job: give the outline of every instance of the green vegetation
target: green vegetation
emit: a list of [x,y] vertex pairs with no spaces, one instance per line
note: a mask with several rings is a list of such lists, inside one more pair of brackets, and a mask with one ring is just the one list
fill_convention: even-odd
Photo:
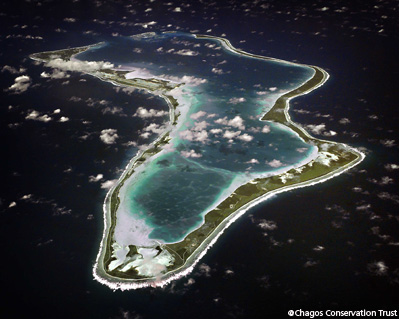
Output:
[[44,62],[47,62],[54,59],[59,58],[65,61],[69,61],[72,57],[87,50],[93,46],[83,46],[85,47],[80,47],[67,49],[37,53],[30,55],[30,58]]

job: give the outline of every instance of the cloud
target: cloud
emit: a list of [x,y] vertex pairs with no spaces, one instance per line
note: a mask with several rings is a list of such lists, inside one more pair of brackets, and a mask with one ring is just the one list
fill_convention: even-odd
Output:
[[155,21],[149,21],[151,22],[137,23],[133,24],[136,26],[142,26],[144,28],[148,28],[148,26],[151,26],[157,24],[157,22]]
[[320,263],[319,262],[319,261],[308,260],[303,266],[306,268],[315,266]]
[[388,185],[389,184],[393,184],[394,180],[395,179],[388,177],[390,176],[384,176],[380,178],[382,179],[381,180],[373,179],[368,179],[369,182],[376,184],[380,186]]
[[62,122],[61,123],[69,121],[69,118],[64,116],[62,116],[59,120],[58,122]]
[[220,75],[224,74],[224,71],[222,69],[216,68],[212,68],[212,70],[211,71],[216,74]]
[[202,154],[198,153],[197,153],[193,150],[189,150],[191,151],[181,151],[181,155],[187,158],[198,158],[202,157]]
[[103,179],[103,174],[98,174],[95,176],[91,175],[90,177],[89,175],[89,182],[92,183],[97,182]]
[[52,118],[46,114],[42,115],[37,111],[36,110],[32,110],[25,118],[27,120],[32,120],[44,122],[48,122],[52,120]]
[[224,138],[228,139],[232,139],[238,137],[241,133],[241,131],[234,131],[226,130],[223,135]]
[[191,129],[195,131],[200,131],[206,129],[209,124],[205,121],[200,121],[202,122],[195,122],[194,127]]
[[223,130],[219,128],[217,129],[211,129],[209,132],[213,134],[219,134],[223,132]]
[[65,20],[63,21],[67,22],[72,23],[76,22],[76,19],[74,18],[69,18],[67,17],[63,19]]
[[63,70],[72,71],[84,72],[89,73],[101,70],[102,69],[110,69],[115,66],[111,63],[103,61],[88,61],[72,60],[66,61],[60,58],[56,58],[46,62],[45,65],[49,67]]
[[321,124],[317,125],[309,124],[311,125],[307,125],[306,128],[308,129],[314,134],[320,135],[324,132],[326,128],[325,124]]
[[259,164],[259,161],[256,159],[252,159],[250,160],[244,163],[249,164]]
[[380,143],[384,146],[389,148],[395,146],[396,141],[394,140],[384,139],[386,140],[380,140]]
[[280,160],[274,159],[272,161],[266,162],[266,164],[274,168],[277,168],[282,166],[283,164]]
[[139,107],[133,116],[143,118],[161,117],[166,115],[169,113],[166,111],[160,111],[153,109],[149,109],[149,110],[143,107]]
[[384,165],[384,168],[389,171],[390,171],[394,170],[399,169],[399,165],[398,164],[394,164],[391,163]]
[[9,208],[11,208],[17,206],[17,203],[14,201],[10,203],[8,207]]
[[367,269],[375,275],[380,276],[386,275],[388,271],[389,268],[386,265],[384,261],[375,261],[375,262],[368,264]]
[[329,130],[331,131],[326,131],[326,127],[324,123],[316,125],[310,124],[305,127],[309,130],[314,134],[318,135],[333,136],[337,134],[335,131]]
[[234,98],[230,98],[228,102],[228,103],[232,104],[236,104],[245,102],[247,100],[243,97],[238,97],[240,98],[235,97]]
[[249,142],[253,140],[253,136],[250,135],[246,133],[244,133],[244,134],[237,137],[239,139],[245,142]]
[[49,73],[43,72],[39,75],[43,78],[60,79],[64,78],[68,78],[71,76],[63,71],[56,69],[54,69],[51,74]]
[[193,76],[191,76],[185,75],[181,77],[166,75],[163,74],[163,75],[158,76],[161,78],[172,81],[178,83],[183,83],[189,86],[197,86],[202,84],[207,83],[207,80],[202,78],[197,78]]
[[21,67],[20,66],[19,70],[11,66],[7,65],[5,65],[1,70],[1,72],[3,72],[7,71],[11,73],[12,74],[20,74],[26,71],[26,69]]
[[178,51],[177,51],[172,54],[174,54],[186,56],[194,56],[199,55],[199,52],[198,51],[194,51],[187,49],[183,49]]
[[197,141],[203,143],[205,143],[208,139],[208,135],[207,131],[204,130],[200,131],[195,131],[186,130],[179,132],[179,136],[183,139],[191,141]]
[[116,184],[118,180],[116,179],[112,180],[109,180],[102,183],[101,184],[101,188],[104,189],[109,189],[111,188]]
[[278,228],[276,223],[273,221],[262,219],[258,225],[261,229],[268,230],[274,230]]
[[350,120],[347,118],[343,118],[339,120],[339,123],[345,125],[350,123]]
[[265,125],[262,129],[262,133],[269,133],[270,131],[270,127],[267,125]]
[[211,267],[204,263],[203,263],[198,267],[200,271],[200,273],[205,275],[205,277],[210,277],[212,269],[211,268]]
[[31,84],[31,79],[30,77],[26,75],[21,75],[23,76],[19,76],[14,80],[14,84],[9,87],[8,89],[9,91],[13,91],[17,94],[24,92],[28,89]]
[[199,112],[191,114],[190,117],[192,119],[196,120],[200,118],[201,117],[205,116],[207,113],[203,111],[199,111]]
[[229,120],[226,118],[228,117],[220,118],[214,121],[215,123],[223,125],[230,126],[237,128],[241,130],[245,130],[244,121],[241,117],[237,115],[233,119]]
[[101,131],[100,139],[106,144],[112,144],[116,143],[116,139],[120,137],[118,135],[116,129],[105,129]]
[[119,114],[121,116],[125,116],[127,115],[123,113],[123,109],[120,107],[116,107],[116,106],[114,107],[108,107],[104,108],[101,112],[104,114],[113,114],[111,115]]

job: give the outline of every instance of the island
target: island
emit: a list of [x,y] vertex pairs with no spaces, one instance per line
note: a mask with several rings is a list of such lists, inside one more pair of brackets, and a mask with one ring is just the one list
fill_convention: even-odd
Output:
[[103,205],[104,231],[93,273],[95,279],[115,290],[123,290],[162,286],[191,272],[199,260],[216,241],[226,228],[253,206],[279,193],[320,183],[339,175],[360,163],[366,157],[362,152],[345,144],[313,137],[302,127],[291,120],[289,113],[289,100],[308,93],[325,83],[330,75],[321,68],[253,54],[234,48],[226,38],[171,32],[142,34],[87,46],[32,54],[30,58],[43,63],[46,67],[86,73],[118,86],[135,88],[162,97],[169,107],[169,123],[160,129],[157,138],[131,160],[117,182],[108,192]]

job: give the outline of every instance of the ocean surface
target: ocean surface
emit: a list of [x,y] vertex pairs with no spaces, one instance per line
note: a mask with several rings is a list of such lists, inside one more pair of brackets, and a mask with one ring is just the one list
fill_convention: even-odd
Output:
[[[3,141],[0,229],[2,258],[0,278],[5,295],[0,302],[1,317],[82,318],[288,318],[288,310],[360,310],[397,310],[399,275],[398,251],[399,233],[398,193],[399,167],[397,92],[398,14],[396,1],[346,2],[327,1],[310,6],[292,1],[228,2],[212,3],[205,1],[187,6],[171,1],[171,6],[160,2],[40,2],[1,3],[0,8],[3,25],[1,37],[1,89],[0,128]],[[131,35],[149,31],[177,31],[226,36],[234,46],[252,53],[319,66],[327,70],[331,77],[325,85],[309,94],[291,101],[291,117],[315,136],[349,144],[367,153],[366,159],[353,170],[322,184],[281,194],[255,207],[229,227],[202,259],[191,274],[161,289],[148,288],[135,291],[115,292],[93,280],[92,270],[103,230],[102,204],[109,185],[116,179],[141,145],[140,136],[150,124],[165,125],[168,115],[145,119],[134,116],[139,107],[165,112],[163,100],[150,94],[119,88],[90,76],[72,72],[52,74],[52,70],[29,59],[31,53],[119,40],[114,35]],[[104,137],[114,136],[114,144],[104,144]],[[40,76],[45,71],[54,78]],[[154,133],[146,143],[157,138]]]

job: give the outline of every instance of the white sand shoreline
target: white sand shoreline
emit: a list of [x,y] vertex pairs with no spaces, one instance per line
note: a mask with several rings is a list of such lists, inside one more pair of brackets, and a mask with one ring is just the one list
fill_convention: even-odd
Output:
[[[247,211],[247,210],[277,194],[295,189],[309,186],[324,182],[343,173],[362,162],[365,157],[363,153],[342,143],[338,143],[317,139],[319,141],[326,142],[337,145],[341,145],[357,155],[357,159],[344,166],[321,177],[306,181],[290,186],[284,186],[280,188],[269,192],[257,198],[235,211],[213,230],[211,234],[207,237],[190,257],[186,261],[183,265],[176,269],[165,274],[160,278],[128,279],[124,279],[112,276],[107,273],[102,263],[105,251],[104,243],[107,243],[109,234],[108,233],[111,225],[110,198],[117,185],[124,179],[138,158],[142,155],[144,151],[139,152],[128,164],[115,186],[108,191],[103,207],[104,215],[104,231],[96,261],[93,267],[93,275],[96,280],[114,290],[118,289],[122,290],[137,289],[147,287],[163,287],[172,281],[187,275],[193,270],[196,263],[204,256],[206,252],[217,240],[224,230]],[[211,37],[207,37],[210,39],[218,39],[224,47],[233,52],[256,58],[265,59],[295,65],[310,66],[276,59],[257,56],[234,48],[227,39]],[[289,109],[289,102],[291,98],[288,98],[284,110],[286,117],[290,123],[301,130],[309,139],[314,139],[309,133],[292,121],[288,113]],[[302,166],[318,157],[318,153],[315,149],[307,158],[293,166],[298,167]],[[302,94],[307,94],[325,83],[329,77],[328,73],[317,67],[309,66],[315,68],[324,73],[324,79],[317,85]],[[268,177],[282,174],[293,167],[286,168],[282,171],[276,171],[266,176]],[[164,133],[155,141],[151,145],[155,145],[157,141],[161,140],[169,131]],[[234,185],[235,189],[244,184]]]

